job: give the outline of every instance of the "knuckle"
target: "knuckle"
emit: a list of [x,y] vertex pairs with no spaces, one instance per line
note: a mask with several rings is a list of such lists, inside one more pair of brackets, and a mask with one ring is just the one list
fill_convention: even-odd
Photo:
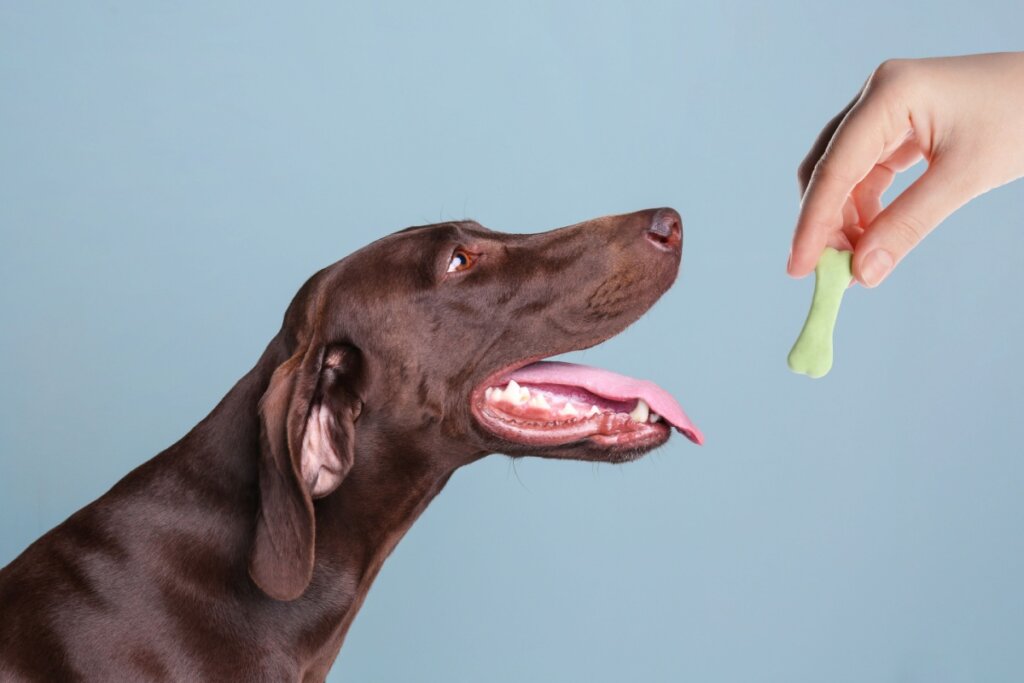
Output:
[[882,62],[873,72],[872,77],[872,82],[883,82],[892,80],[897,78],[901,78],[909,67],[909,60],[899,59],[889,59]]
[[909,250],[923,239],[928,232],[927,227],[923,222],[911,214],[901,213],[889,217],[887,231],[889,238],[905,250]]
[[867,90],[874,99],[880,99],[892,102],[904,98],[909,90],[914,87],[919,78],[914,60],[898,59],[889,59],[878,66],[872,74],[867,85]]

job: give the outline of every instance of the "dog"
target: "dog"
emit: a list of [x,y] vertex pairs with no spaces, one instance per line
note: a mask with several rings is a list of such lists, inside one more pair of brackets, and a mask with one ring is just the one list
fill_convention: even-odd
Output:
[[301,287],[259,361],[188,435],[123,478],[110,491],[43,536],[0,572],[0,680],[37,681],[323,681],[374,578],[399,540],[458,468],[492,453],[622,463],[664,444],[674,428],[698,444],[703,438],[671,395],[655,385],[596,369],[542,359],[595,345],[633,324],[673,283],[680,267],[683,237],[681,217],[669,208],[596,219],[540,234],[495,233],[472,221],[414,227],[386,236],[315,274]]

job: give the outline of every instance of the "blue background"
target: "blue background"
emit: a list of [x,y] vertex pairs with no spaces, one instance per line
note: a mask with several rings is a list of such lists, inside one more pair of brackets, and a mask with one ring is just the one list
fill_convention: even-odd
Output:
[[687,224],[684,269],[678,285],[635,328],[576,359],[658,381],[678,396],[709,439],[702,450],[679,438],[641,462],[619,467],[491,457],[458,473],[386,564],[348,638],[331,681],[1007,681],[1024,679],[1024,421],[1020,253],[1024,183],[994,191],[958,213],[924,243],[880,290],[851,290],[841,315],[835,370],[818,383],[788,373],[784,360],[809,303],[811,281],[789,281],[783,271],[797,206],[795,168],[818,131],[884,58],[1021,49],[1024,6],[1017,2],[772,3],[294,3],[285,8],[249,3],[3,2],[0,15],[0,564],[190,429],[256,360],[298,286],[309,274],[379,236],[407,225],[468,216],[507,231],[537,231],[604,214],[672,204]]

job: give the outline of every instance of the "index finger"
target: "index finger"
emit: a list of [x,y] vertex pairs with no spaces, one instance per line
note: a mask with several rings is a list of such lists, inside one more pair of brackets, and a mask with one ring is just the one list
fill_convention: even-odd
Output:
[[830,235],[843,227],[842,211],[848,197],[859,182],[865,178],[882,156],[888,136],[888,118],[883,109],[870,98],[861,98],[851,109],[839,125],[813,170],[804,194],[793,240],[792,254],[788,268],[790,276],[803,277],[812,271]]
[[798,167],[797,175],[801,199],[806,190],[817,162],[821,159],[839,126],[853,107],[861,97],[863,92],[863,87],[852,100],[835,116],[828,122],[818,135],[809,151]]

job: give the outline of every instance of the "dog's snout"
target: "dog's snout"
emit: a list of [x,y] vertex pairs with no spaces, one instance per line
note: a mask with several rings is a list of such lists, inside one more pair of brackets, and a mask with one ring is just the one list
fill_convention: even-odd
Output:
[[648,240],[658,248],[669,251],[680,251],[682,244],[682,221],[678,212],[670,208],[661,208],[654,213],[645,235]]

